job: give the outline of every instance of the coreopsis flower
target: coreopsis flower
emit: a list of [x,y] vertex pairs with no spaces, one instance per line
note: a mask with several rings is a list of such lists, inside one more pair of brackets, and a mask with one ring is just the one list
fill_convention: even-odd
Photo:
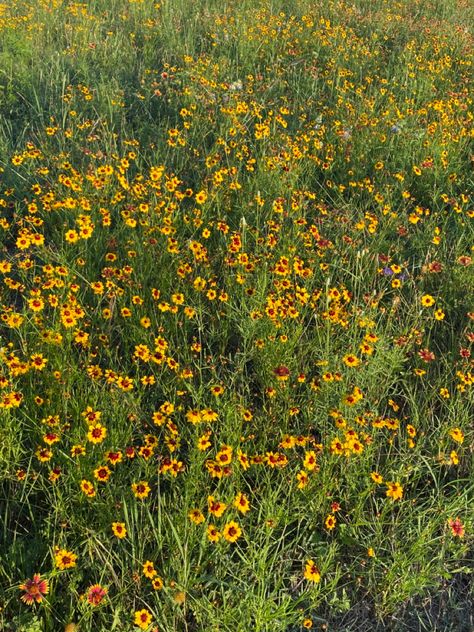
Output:
[[326,518],[325,523],[326,528],[329,530],[331,530],[335,528],[336,524],[336,518],[333,514],[329,514]]
[[151,489],[147,482],[143,481],[137,483],[133,483],[131,487],[134,494],[138,499],[142,499],[146,498],[149,494],[151,490]]
[[107,482],[110,477],[111,473],[110,467],[106,466],[100,466],[94,470],[94,477],[100,482]]
[[355,355],[351,354],[348,354],[343,357],[343,363],[347,366],[351,368],[355,368],[356,367],[360,364],[360,360]]
[[217,500],[212,495],[208,497],[208,511],[213,515],[218,518],[222,516],[227,507],[226,504]]
[[218,464],[222,466],[227,465],[232,462],[232,457],[233,447],[224,445],[221,449],[216,455],[215,460]]
[[421,299],[421,303],[423,307],[430,307],[434,305],[435,304],[435,300],[434,297],[428,294],[424,295],[423,295]]
[[188,514],[189,519],[195,524],[197,525],[202,523],[205,519],[203,514],[199,509],[195,508],[195,509],[190,510]]
[[145,577],[152,579],[157,575],[157,571],[155,570],[153,562],[146,560],[148,561],[144,562],[142,571]]
[[306,561],[305,567],[304,576],[306,580],[315,583],[319,583],[321,578],[320,572],[313,560],[310,559]]
[[201,205],[204,204],[207,199],[207,194],[203,191],[199,191],[196,195],[195,197],[196,203]]
[[427,363],[435,360],[435,354],[431,351],[428,349],[423,349],[418,352],[419,357],[425,362]]
[[456,442],[460,444],[462,444],[464,440],[464,435],[460,428],[456,427],[457,428],[452,428],[449,432],[450,437]]
[[207,536],[210,542],[218,542],[221,536],[221,533],[220,533],[215,525],[209,524],[207,528]]
[[40,603],[43,601],[44,597],[49,591],[49,582],[45,579],[41,579],[41,574],[34,574],[32,579],[25,580],[18,588],[24,592],[20,599],[26,604],[31,605],[34,603]]
[[450,456],[450,464],[454,465],[458,465],[459,463],[459,459],[458,455],[456,451],[451,451]]
[[316,452],[311,450],[312,451],[306,451],[305,453],[305,457],[303,463],[303,467],[307,469],[308,471],[312,471],[316,469],[317,467],[316,456]]
[[122,539],[126,537],[127,533],[127,531],[125,523],[121,522],[113,522],[112,525],[112,531],[115,536],[120,539]]
[[224,387],[220,385],[215,385],[211,387],[211,392],[215,397],[219,397],[224,391]]
[[58,549],[55,554],[55,563],[56,567],[62,570],[68,569],[76,566],[77,555],[72,552],[68,551],[64,549]]
[[244,514],[248,512],[250,509],[250,503],[247,496],[243,493],[239,492],[236,496],[233,503],[234,507],[236,507],[238,511]]
[[200,437],[199,438],[197,442],[197,446],[200,451],[204,451],[208,449],[211,445],[211,443],[209,439],[211,435],[211,433],[210,432],[206,432]]
[[101,443],[105,438],[107,434],[107,429],[103,425],[99,423],[94,423],[96,424],[90,426],[87,435],[88,440],[92,443],[97,444]]
[[143,610],[135,611],[134,616],[134,624],[143,630],[147,629],[151,623],[153,618],[152,614],[146,609],[141,609]]
[[300,470],[297,474],[296,477],[298,482],[297,487],[299,489],[304,489],[307,485],[309,481],[309,479],[308,472],[304,470]]
[[222,534],[225,540],[232,543],[236,542],[241,535],[242,531],[238,523],[234,521],[231,521],[224,526]]
[[394,483],[387,483],[387,487],[386,496],[393,499],[394,500],[398,500],[402,498],[403,494],[403,488],[400,483],[396,482],[392,482]]
[[90,498],[94,497],[96,495],[96,491],[93,484],[89,481],[85,479],[84,478],[81,482],[80,486],[81,490],[84,494]]
[[49,359],[45,358],[44,358],[42,354],[35,354],[30,356],[30,366],[35,369],[41,371],[46,365]]
[[164,583],[163,579],[159,576],[155,576],[152,581],[152,585],[155,590],[160,590],[163,588],[164,584]]

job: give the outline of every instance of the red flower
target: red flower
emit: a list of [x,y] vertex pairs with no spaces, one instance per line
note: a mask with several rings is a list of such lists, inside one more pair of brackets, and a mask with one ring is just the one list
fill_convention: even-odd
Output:
[[25,591],[25,594],[21,596],[22,601],[28,605],[31,605],[35,602],[40,603],[49,590],[49,585],[47,580],[41,580],[40,574],[34,574],[32,579],[29,579],[19,586],[19,589]]
[[455,519],[450,519],[448,522],[452,532],[452,536],[462,538],[464,535],[465,531],[464,526],[458,517]]
[[441,263],[436,261],[432,262],[428,265],[428,271],[431,273],[440,273],[443,269],[443,267]]
[[285,366],[284,365],[280,365],[274,369],[274,373],[277,379],[282,381],[288,379],[290,373],[289,369]]
[[107,589],[97,584],[89,587],[87,594],[87,599],[88,603],[94,606],[99,605],[107,594]]
[[427,349],[423,349],[418,352],[419,357],[425,362],[435,361],[435,354]]

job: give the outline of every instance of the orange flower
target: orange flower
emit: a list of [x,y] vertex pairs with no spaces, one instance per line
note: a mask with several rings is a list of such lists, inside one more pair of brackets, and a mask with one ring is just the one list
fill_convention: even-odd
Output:
[[88,603],[94,606],[98,605],[102,602],[108,591],[104,588],[98,584],[90,586],[87,592],[87,599]]
[[21,596],[21,600],[28,605],[32,605],[34,603],[40,603],[49,590],[49,585],[47,580],[42,580],[40,574],[34,574],[32,579],[27,580],[19,586],[19,589],[26,593]]
[[465,529],[464,526],[458,517],[455,519],[449,519],[448,524],[451,529],[452,535],[455,537],[463,538],[465,533]]

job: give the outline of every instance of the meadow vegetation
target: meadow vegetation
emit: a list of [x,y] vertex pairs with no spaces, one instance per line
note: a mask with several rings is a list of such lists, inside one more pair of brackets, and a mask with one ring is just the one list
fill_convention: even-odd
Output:
[[164,632],[297,632],[303,630],[472,630],[473,490],[474,203],[473,198],[473,4],[462,0],[294,0],[243,0],[237,4],[215,0],[1,0],[0,19],[0,629],[5,632],[98,632],[144,630]]

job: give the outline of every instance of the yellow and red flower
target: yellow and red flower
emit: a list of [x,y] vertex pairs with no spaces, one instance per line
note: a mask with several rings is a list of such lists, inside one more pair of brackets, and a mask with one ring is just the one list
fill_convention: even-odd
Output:
[[19,589],[25,592],[21,597],[21,599],[25,604],[30,605],[34,603],[41,603],[49,591],[49,584],[47,579],[41,579],[41,574],[34,574],[32,579],[25,580],[19,587]]

